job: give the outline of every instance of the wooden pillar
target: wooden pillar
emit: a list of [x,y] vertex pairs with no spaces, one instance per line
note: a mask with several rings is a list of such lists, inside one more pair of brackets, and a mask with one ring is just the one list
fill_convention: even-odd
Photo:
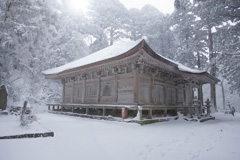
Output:
[[203,104],[203,96],[202,85],[200,85],[198,89],[198,100],[200,100],[202,106]]
[[86,84],[86,80],[85,76],[83,80],[82,93],[82,103],[85,103],[85,96]]
[[185,85],[185,98],[184,96],[185,100],[185,103],[186,107],[189,107],[189,99],[188,101],[189,97],[188,94],[189,96],[189,87],[186,83]]
[[128,113],[128,109],[126,108],[122,108],[122,118],[125,119],[127,118]]
[[89,114],[89,109],[90,108],[86,107],[86,114]]
[[99,75],[98,81],[97,94],[97,103],[101,102],[100,101],[100,98],[101,94],[100,96],[101,92],[101,77]]
[[52,110],[54,111],[55,110],[55,106],[53,104]]
[[178,99],[179,92],[178,94],[179,90],[180,89],[176,88],[176,105],[178,105],[178,104],[179,99],[178,101],[179,97]]
[[62,103],[65,103],[65,81],[66,80],[62,79],[62,87],[63,85],[62,92]]
[[50,110],[50,105],[48,105],[48,110]]
[[168,116],[167,115],[167,106],[165,106],[164,113],[164,117]]
[[150,97],[149,96],[150,104],[153,104],[153,93],[154,81],[154,77],[152,74],[151,78],[150,89],[150,93],[149,95]]
[[74,86],[74,81],[72,81],[72,88],[71,99],[71,103],[75,102],[74,101],[74,89],[75,91]]
[[126,118],[128,118],[128,109],[126,107]]
[[148,118],[151,119],[152,119],[152,109],[151,107],[148,111]]
[[189,109],[189,114],[192,114],[192,106],[193,94],[193,90],[191,84],[185,84],[185,95],[186,107],[190,108]]
[[74,114],[74,106],[72,106],[72,111]]
[[139,72],[137,67],[135,72],[134,79],[134,103],[138,104],[139,102],[139,80],[140,76],[139,78]]
[[191,85],[189,85],[189,90],[188,99],[189,103],[188,101],[189,107],[189,114],[192,115],[192,107],[193,101],[192,103],[193,99],[193,89]]
[[183,93],[183,105],[185,108],[186,104],[186,88],[184,86]]
[[118,100],[118,77],[117,72],[114,77],[114,102],[116,103]]
[[61,106],[61,111],[63,111],[63,106]]
[[164,103],[165,107],[164,112],[164,116],[167,116],[167,112],[168,100],[168,86],[163,86],[164,88],[164,92],[163,90],[164,94]]
[[167,94],[168,96],[167,92],[168,88],[167,86],[164,86],[164,103],[166,107],[168,104],[168,99]]
[[188,112],[189,114],[189,87],[186,83],[184,86],[185,87],[184,94],[185,107],[187,107],[188,108]]
[[103,116],[106,116],[106,109],[107,108],[103,107]]
[[192,87],[192,91],[191,89],[192,93],[192,96],[191,96],[193,100],[195,96],[194,93],[195,87]]

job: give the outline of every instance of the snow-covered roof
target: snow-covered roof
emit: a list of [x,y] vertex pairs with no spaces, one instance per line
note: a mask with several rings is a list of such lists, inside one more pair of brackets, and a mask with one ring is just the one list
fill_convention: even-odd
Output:
[[192,69],[179,63],[175,63],[178,64],[178,69],[181,71],[191,73],[204,73],[207,71],[201,70]]
[[[84,66],[105,60],[121,55],[127,52],[135,47],[140,43],[144,41],[143,39],[140,39],[136,41],[132,41],[128,39],[123,39],[115,43],[111,46],[105,48],[101,50],[91,54],[87,56],[67,64],[51,69],[43,71],[41,72],[45,75],[55,75],[65,71]],[[179,63],[162,56],[156,54],[158,57],[168,62],[177,66],[180,71],[190,73],[197,74],[206,73],[206,71],[200,70],[192,69],[183,65]]]
[[169,61],[170,61],[178,66],[178,69],[181,71],[190,73],[194,73],[198,74],[208,72],[204,70],[199,70],[193,69],[179,63],[165,57],[161,56],[162,57],[168,60]]
[[143,40],[141,39],[140,39],[136,41],[132,41],[128,39],[123,39],[119,41],[113,44],[113,45],[96,52],[91,54],[87,56],[77,60],[61,66],[51,69],[43,71],[41,72],[46,75],[53,74],[57,74],[61,72],[75,68],[76,68],[90,64],[104,60],[118,56],[124,53],[133,48]]

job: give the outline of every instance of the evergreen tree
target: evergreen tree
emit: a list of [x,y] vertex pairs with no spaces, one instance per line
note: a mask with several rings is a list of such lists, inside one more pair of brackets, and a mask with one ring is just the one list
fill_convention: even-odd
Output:
[[200,27],[199,26],[199,21],[192,11],[192,4],[190,1],[186,0],[176,0],[175,3],[175,10],[173,14],[171,16],[171,22],[173,27],[173,31],[176,39],[178,41],[176,54],[175,59],[179,62],[193,68],[197,66],[202,69],[203,69],[206,63],[207,59],[204,55],[205,53],[206,55],[206,43],[204,42],[206,39],[206,32]]
[[91,0],[89,9],[91,10],[91,13],[89,14],[94,21],[96,23],[97,23],[100,28],[103,29],[107,36],[108,37],[109,45],[112,45],[114,41],[120,39],[118,38],[127,36],[126,30],[127,24],[127,10],[124,6],[124,5],[119,2],[119,0],[110,0],[112,1],[106,0]]
[[[239,14],[237,17],[237,13],[239,13],[239,2],[232,0],[206,0],[202,1],[198,0],[195,0],[194,10],[193,10],[196,15],[201,18],[200,23],[201,21],[200,26],[207,31],[208,36],[207,37],[208,49],[209,53],[210,65],[210,72],[213,76],[217,76],[217,69],[218,65],[217,60],[220,56],[222,51],[218,52],[220,51],[216,48],[220,48],[217,46],[224,46],[218,37],[219,35],[224,34],[224,24],[228,23],[230,19],[231,20],[235,20],[239,18]],[[215,103],[216,101],[216,92],[215,85],[211,83],[211,98]],[[231,41],[236,38],[229,36],[232,37],[228,40]],[[216,104],[214,103],[214,107],[216,108]]]
[[229,0],[228,1],[224,1],[224,3],[222,3],[221,11],[220,15],[223,17],[224,23],[218,27],[217,28],[217,33],[214,38],[216,39],[216,41],[214,47],[215,51],[220,55],[217,58],[218,65],[219,70],[223,76],[224,77],[226,78],[231,85],[231,86],[230,90],[235,91],[240,95],[240,83],[239,79],[240,75],[240,63],[239,65],[240,57],[240,51],[239,53],[240,47],[240,14],[240,1]]
[[143,35],[142,30],[141,24],[142,26],[141,17],[141,11],[138,9],[133,8],[128,11],[129,20],[128,23],[128,27],[127,27],[130,37],[134,40],[136,40],[142,38]]
[[[26,100],[30,102],[30,105],[34,103],[41,103],[44,99],[45,101],[57,99],[61,96],[58,94],[62,92],[56,90],[60,89],[62,88],[57,88],[58,84],[44,79],[41,73],[41,71],[70,61],[77,57],[80,57],[81,51],[86,51],[84,42],[82,41],[83,37],[78,28],[73,28],[77,25],[62,25],[62,22],[66,23],[66,19],[63,18],[63,12],[60,11],[61,7],[59,1],[48,1],[40,0],[36,1],[28,0],[24,1],[16,0],[4,0],[0,2],[1,13],[0,11],[0,53],[1,83],[6,85],[8,89],[9,100],[11,101],[13,105],[22,105],[23,101]],[[49,85],[50,82],[53,85]]]
[[130,19],[129,17],[131,23],[129,24],[130,28],[131,37],[135,40],[146,36],[146,40],[152,49],[157,53],[166,57],[171,58],[173,59],[175,51],[175,47],[173,47],[175,42],[175,40],[172,33],[170,29],[170,24],[168,20],[169,15],[165,15],[162,13],[156,8],[150,5],[145,5],[141,10],[135,9],[131,9],[130,12]]

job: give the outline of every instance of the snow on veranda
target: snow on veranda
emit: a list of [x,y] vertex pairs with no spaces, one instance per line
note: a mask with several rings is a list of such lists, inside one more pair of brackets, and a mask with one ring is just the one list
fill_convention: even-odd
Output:
[[[235,117],[229,114],[215,113],[216,120],[202,123],[184,121],[181,117],[177,120],[167,122],[151,124],[143,126],[136,124],[83,118],[58,115],[47,113],[42,113],[37,115],[39,119],[38,122],[28,126],[25,131],[31,132],[36,130],[41,131],[51,130],[55,132],[55,137],[45,138],[19,139],[7,140],[0,140],[0,160],[48,160],[52,159],[57,160],[94,160],[98,159],[105,160],[160,160],[210,160],[214,159],[219,160],[240,160],[240,154],[239,148],[240,142],[240,113],[236,113]],[[24,128],[12,127],[17,125],[17,118],[6,116],[0,116],[0,133],[4,131],[9,133],[20,133],[25,130]]]

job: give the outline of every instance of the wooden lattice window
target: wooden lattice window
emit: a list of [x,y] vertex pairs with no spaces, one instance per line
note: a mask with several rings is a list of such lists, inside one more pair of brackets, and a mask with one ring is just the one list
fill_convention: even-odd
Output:
[[153,98],[154,104],[163,104],[164,102],[164,91],[162,90],[164,90],[163,86],[157,85],[156,84],[153,90]]
[[71,97],[73,93],[71,92],[73,91],[72,84],[69,83],[65,85],[65,93],[64,102],[71,102]]
[[86,97],[92,97],[97,95],[97,87],[94,85],[90,86],[87,86],[86,89]]
[[108,84],[104,86],[103,91],[103,96],[111,96],[111,88]]
[[168,90],[168,104],[171,105],[175,105],[176,103],[176,89],[174,88],[169,87]]
[[81,97],[82,95],[82,87],[78,85],[79,86],[75,86],[74,91],[74,96],[77,97]]
[[179,90],[178,93],[178,102],[182,103],[183,101],[184,103],[184,91],[183,90]]

